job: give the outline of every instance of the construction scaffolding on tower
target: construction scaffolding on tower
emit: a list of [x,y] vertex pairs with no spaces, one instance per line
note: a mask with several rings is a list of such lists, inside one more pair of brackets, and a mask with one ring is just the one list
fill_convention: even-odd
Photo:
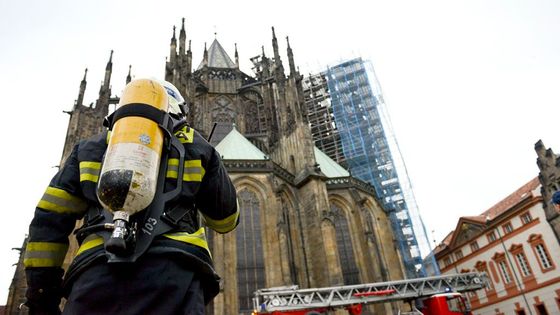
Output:
[[396,241],[406,272],[406,278],[414,278],[426,276],[426,264],[430,264],[429,269],[439,275],[439,270],[433,257],[425,263],[422,257],[427,257],[431,251],[427,234],[419,213],[405,165],[395,137],[379,83],[377,79],[371,62],[356,58],[332,67],[318,74],[309,75],[303,82],[308,118],[316,146],[351,173],[353,177],[360,179],[373,185],[385,211],[389,214]]

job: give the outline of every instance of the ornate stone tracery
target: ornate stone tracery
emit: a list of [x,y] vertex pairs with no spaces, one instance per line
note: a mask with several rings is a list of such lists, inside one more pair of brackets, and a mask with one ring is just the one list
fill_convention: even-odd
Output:
[[267,132],[266,123],[266,115],[264,109],[264,102],[262,97],[257,91],[253,90],[248,90],[241,94],[241,99],[243,104],[243,108],[245,115],[246,126],[246,130],[245,130],[247,134],[262,134]]
[[210,69],[208,73],[208,77],[209,79],[218,80],[233,80],[237,79],[237,77],[235,69]]

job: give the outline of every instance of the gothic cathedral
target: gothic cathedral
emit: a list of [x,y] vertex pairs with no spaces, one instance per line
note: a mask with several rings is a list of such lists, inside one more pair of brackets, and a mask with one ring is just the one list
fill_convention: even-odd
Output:
[[[165,80],[172,82],[181,92],[189,104],[188,120],[191,126],[207,137],[213,129],[211,141],[220,154],[236,187],[241,214],[240,224],[234,232],[225,235],[209,232],[209,241],[216,269],[222,278],[222,291],[208,308],[209,314],[251,314],[253,293],[256,289],[292,285],[307,288],[397,280],[403,278],[402,266],[396,249],[388,216],[380,206],[372,186],[352,177],[348,172],[315,147],[307,118],[301,76],[296,66],[292,50],[287,37],[288,75],[280,56],[279,47],[274,28],[272,28],[272,56],[265,55],[265,48],[257,57],[251,58],[254,74],[250,75],[240,70],[237,45],[233,60],[216,39],[204,49],[203,60],[194,68],[190,44],[187,39],[184,20],[177,40],[174,27],[169,56],[165,66]],[[88,106],[83,105],[86,77],[82,80],[77,100],[71,112],[62,161],[77,141],[101,131],[103,118],[109,113],[109,105],[118,103],[119,99],[111,95],[112,51],[97,101]],[[365,311],[382,314],[391,313],[395,305],[376,304]],[[18,298],[12,298],[11,303],[18,303]],[[129,71],[127,83],[132,79]]]

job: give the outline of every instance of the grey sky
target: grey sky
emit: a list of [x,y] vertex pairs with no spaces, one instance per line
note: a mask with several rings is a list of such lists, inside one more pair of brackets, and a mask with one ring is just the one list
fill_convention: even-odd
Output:
[[560,140],[555,131],[559,114],[560,58],[560,1],[354,1],[207,1],[194,5],[189,1],[166,1],[162,4],[151,1],[14,1],[0,0],[0,89],[2,93],[2,152],[0,196],[3,206],[0,215],[0,301],[5,300],[18,256],[11,248],[21,246],[34,210],[60,159],[68,118],[62,111],[72,109],[85,68],[89,68],[86,104],[95,100],[111,48],[115,51],[112,82],[113,94],[121,94],[129,64],[135,76],[162,77],[173,25],[180,26],[182,16],[186,18],[187,39],[192,41],[193,63],[196,67],[202,58],[204,42],[212,43],[216,31],[218,40],[232,57],[237,42],[242,70],[251,75],[249,58],[260,54],[263,44],[268,55],[272,55],[270,26],[275,27],[281,50],[286,50],[285,36],[289,36],[296,60],[303,75],[327,65],[358,56],[371,60],[376,70],[425,225],[438,242],[454,228],[459,216],[479,214],[537,175],[533,145],[539,139],[560,153]]

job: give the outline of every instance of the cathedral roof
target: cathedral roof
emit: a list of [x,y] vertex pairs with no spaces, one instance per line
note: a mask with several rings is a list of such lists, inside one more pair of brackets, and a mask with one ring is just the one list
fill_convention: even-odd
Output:
[[339,177],[347,177],[351,174],[345,169],[329,157],[318,148],[314,146],[314,151],[317,164],[319,164],[320,168],[324,175],[330,178]]
[[221,156],[223,160],[268,160],[268,156],[255,146],[240,133],[237,130],[234,125],[234,127],[215,147],[218,152]]
[[[219,42],[215,39],[208,50],[208,68],[237,68],[236,65],[228,55],[224,49]],[[198,67],[197,70],[202,68],[204,65],[204,59]]]
[[[215,147],[223,160],[269,160],[268,156],[254,145],[234,127]],[[351,176],[349,172],[329,157],[318,148],[314,146],[314,152],[316,161],[320,168],[323,174],[329,178],[342,177],[346,177]]]

